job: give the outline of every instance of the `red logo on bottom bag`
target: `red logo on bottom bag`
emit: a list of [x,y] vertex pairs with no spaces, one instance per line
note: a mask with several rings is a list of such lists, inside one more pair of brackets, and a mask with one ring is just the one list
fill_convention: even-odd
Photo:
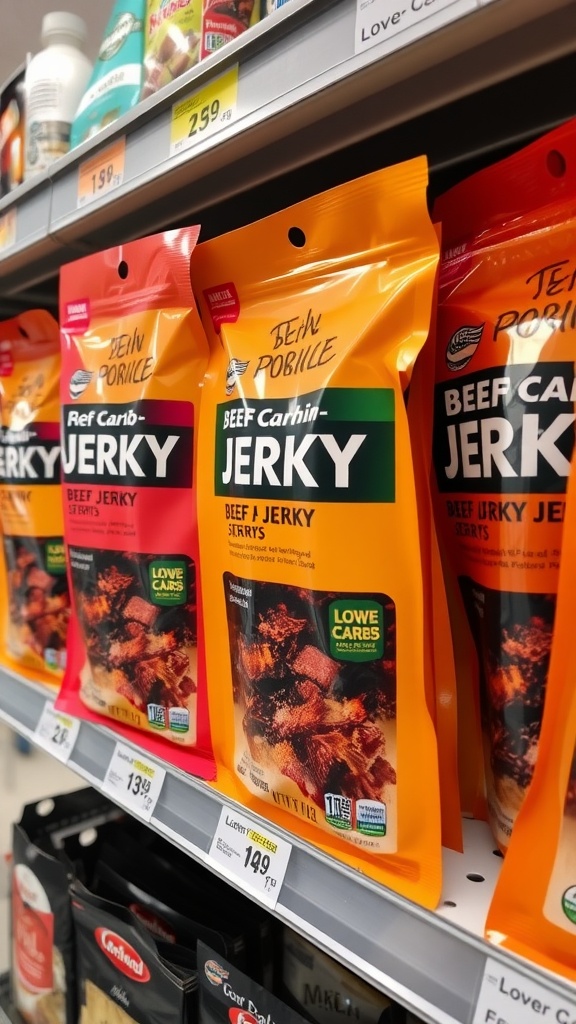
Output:
[[229,1017],[232,1024],[259,1024],[256,1018],[253,1014],[238,1008],[231,1008],[229,1011]]
[[53,984],[53,943],[54,921],[47,895],[37,878],[27,866],[17,865],[14,872],[13,895],[13,916],[14,950],[16,971],[21,984],[30,992],[35,993],[52,990]]
[[129,943],[116,933],[104,927],[95,929],[94,935],[99,946],[102,951],[120,972],[132,980],[142,983],[150,981],[150,971],[138,953]]

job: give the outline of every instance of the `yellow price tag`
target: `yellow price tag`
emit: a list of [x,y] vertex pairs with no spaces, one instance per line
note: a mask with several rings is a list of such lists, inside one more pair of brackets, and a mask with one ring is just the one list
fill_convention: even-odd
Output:
[[188,150],[219,131],[234,121],[236,117],[238,84],[238,65],[234,67],[211,81],[184,100],[174,105],[172,109],[170,148],[170,156]]
[[0,216],[0,253],[11,247],[16,243],[16,207],[7,211],[4,215]]
[[80,164],[78,174],[77,208],[82,207],[120,186],[124,178],[126,139],[122,137],[105,149]]

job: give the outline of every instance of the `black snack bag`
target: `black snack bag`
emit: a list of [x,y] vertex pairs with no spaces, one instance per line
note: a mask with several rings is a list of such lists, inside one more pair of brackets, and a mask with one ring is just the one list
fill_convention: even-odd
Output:
[[199,1024],[305,1024],[305,1018],[290,1008],[279,999],[202,943],[198,943],[197,956],[199,991]]
[[130,911],[91,893],[77,880],[70,889],[76,941],[76,962],[80,1008],[79,1024],[192,1024],[196,1017],[195,1010],[197,979],[194,955],[188,950],[162,943],[159,947]]
[[283,937],[283,957],[281,993],[286,1002],[315,1024],[336,1024],[345,1017],[361,1024],[403,1024],[405,1017],[404,1009],[393,1003],[389,998],[294,931],[285,927]]
[[68,889],[73,876],[69,865],[60,859],[58,851],[65,837],[92,826],[117,813],[117,809],[94,789],[83,789],[25,806],[19,823],[14,824],[12,847],[13,857],[11,923],[11,968],[12,1000],[21,1017],[30,1024],[76,1024],[76,990],[74,973],[73,928]]

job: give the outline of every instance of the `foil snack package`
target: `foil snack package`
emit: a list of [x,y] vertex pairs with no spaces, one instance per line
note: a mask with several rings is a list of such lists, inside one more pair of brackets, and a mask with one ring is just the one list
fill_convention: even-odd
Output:
[[477,669],[479,714],[482,729],[489,819],[499,846],[505,850],[535,768],[553,632],[565,508],[565,488],[574,444],[575,398],[574,342],[576,334],[574,237],[576,191],[568,169],[576,151],[575,122],[570,122],[513,156],[467,179],[439,200],[434,213],[442,222],[444,253],[440,274],[435,379],[433,440],[436,514],[452,588],[457,592],[476,648],[477,667],[460,663],[460,670],[472,681]]
[[437,744],[426,700],[423,631],[423,571],[418,532],[414,471],[403,391],[429,328],[438,245],[426,208],[427,163],[418,160],[365,177],[198,247],[192,262],[193,282],[212,348],[203,397],[200,518],[203,550],[212,563],[203,594],[211,610],[207,641],[219,788],[377,878],[431,906],[437,902],[440,872]]
[[142,99],[147,98],[197,64],[200,58],[201,44],[202,0],[147,0],[144,48],[144,79],[142,89]]
[[202,379],[207,365],[207,343],[191,293],[189,262],[199,229],[191,228],[156,235],[90,256],[61,270],[62,386],[64,511],[69,572],[74,611],[68,669],[57,706],[81,717],[115,723],[117,729],[185,770],[210,778],[212,774],[201,619],[195,486],[195,448]]
[[260,20],[260,5],[259,0],[204,0],[202,20],[201,60],[209,56],[228,42],[235,39]]
[[61,460],[59,406],[60,357],[58,324],[47,311],[34,310],[0,323],[0,520],[2,529],[4,576],[0,598],[2,652],[5,659],[21,672],[36,680],[59,685],[66,662],[66,646],[70,609],[64,550],[60,476]]

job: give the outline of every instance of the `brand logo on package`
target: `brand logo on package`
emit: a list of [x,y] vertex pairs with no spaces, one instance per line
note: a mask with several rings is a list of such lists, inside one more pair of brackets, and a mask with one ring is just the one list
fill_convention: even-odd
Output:
[[205,974],[208,980],[212,985],[217,986],[222,985],[225,980],[229,978],[229,972],[225,969],[215,960],[207,960],[204,967]]
[[257,1018],[251,1013],[235,1007],[230,1009],[229,1010],[229,1019],[232,1024],[258,1024]]
[[64,321],[62,325],[64,330],[73,330],[78,333],[82,333],[87,330],[90,324],[91,317],[90,310],[90,300],[87,298],[66,303],[64,313]]
[[96,929],[94,933],[96,941],[102,951],[120,972],[132,980],[143,983],[150,981],[150,971],[138,953],[129,943],[116,933],[106,928],[101,927]]
[[86,390],[94,375],[92,372],[81,369],[74,371],[69,383],[69,391],[71,399],[78,399]]
[[249,365],[249,361],[243,361],[232,358],[229,363],[226,372],[226,394],[230,395],[234,389],[239,379],[246,371]]
[[212,320],[215,330],[219,331],[221,324],[226,323],[236,323],[240,310],[240,302],[236,287],[231,281],[223,284],[216,285],[203,292]]
[[449,370],[453,372],[457,372],[465,368],[474,356],[482,337],[484,324],[477,326],[464,326],[457,330],[451,337],[446,350],[446,362]]

